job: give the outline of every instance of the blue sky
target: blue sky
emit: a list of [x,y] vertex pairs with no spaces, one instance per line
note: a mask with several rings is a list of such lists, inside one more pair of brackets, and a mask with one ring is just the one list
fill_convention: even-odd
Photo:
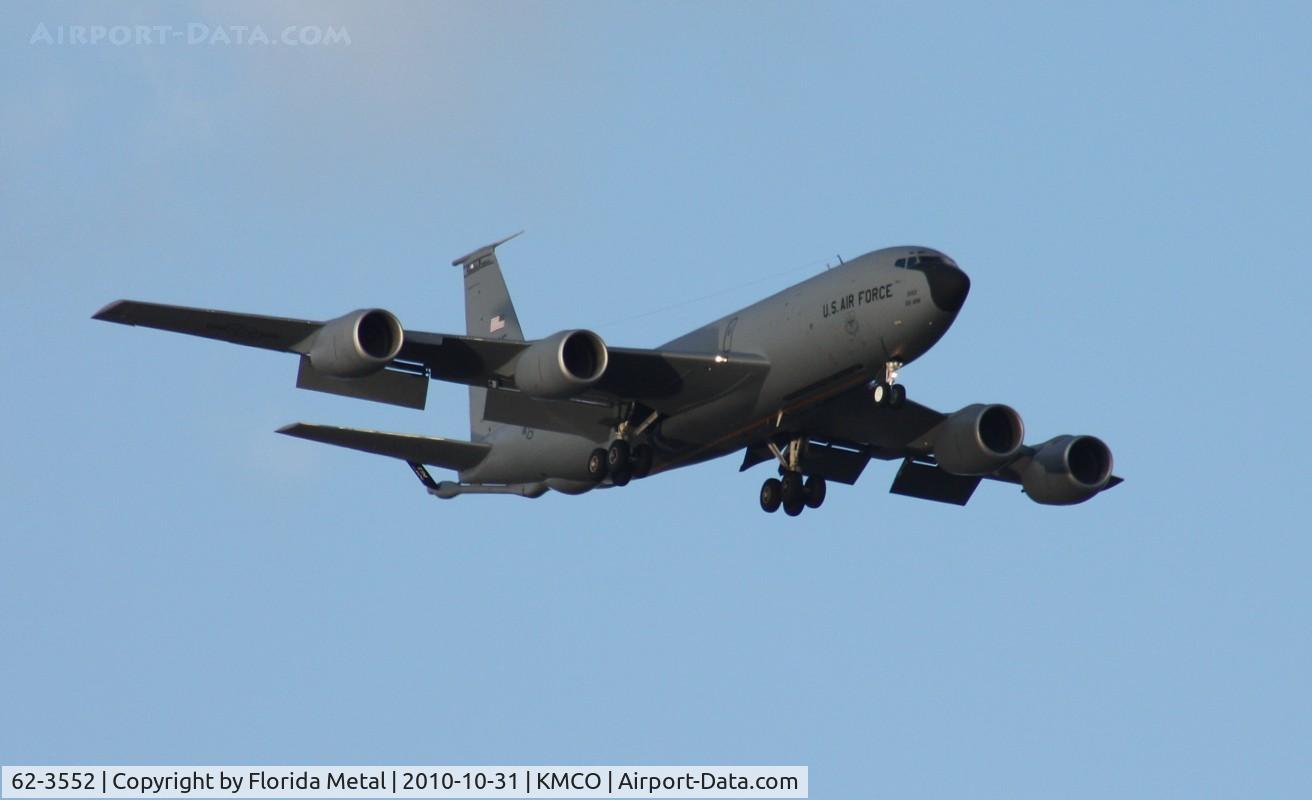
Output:
[[[1306,4],[893,4],[862,5],[68,5],[6,4],[0,12],[0,308],[6,432],[0,451],[0,763],[493,763],[810,764],[812,797],[1298,797],[1312,784],[1312,548],[1306,524],[1311,106]],[[528,334],[591,325],[614,345],[650,346],[803,278],[835,259],[894,244],[924,243],[950,252],[973,277],[972,295],[951,333],[902,375],[914,399],[948,411],[978,400],[1012,403],[1034,439],[1093,432],[1111,444],[1125,485],[1078,508],[1040,508],[1008,486],[984,485],[964,510],[888,495],[896,465],[879,463],[799,520],[761,514],[754,495],[768,468],[738,474],[731,458],[584,497],[429,499],[402,464],[273,435],[295,420],[457,436],[467,431],[464,389],[435,384],[423,413],[295,391],[293,358],[89,320],[97,308],[120,296],[318,319],[377,304],[419,330],[463,331],[462,286],[450,258],[524,227],[501,256]],[[189,24],[346,26],[349,46],[29,45],[36,25]]]

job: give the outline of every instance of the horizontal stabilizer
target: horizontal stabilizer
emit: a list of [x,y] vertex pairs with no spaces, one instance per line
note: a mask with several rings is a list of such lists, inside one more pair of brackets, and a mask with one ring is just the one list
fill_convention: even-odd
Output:
[[282,427],[276,432],[295,437],[401,459],[409,462],[459,470],[471,468],[483,460],[492,447],[487,444],[408,434],[389,433],[349,428],[301,423],[296,423]]

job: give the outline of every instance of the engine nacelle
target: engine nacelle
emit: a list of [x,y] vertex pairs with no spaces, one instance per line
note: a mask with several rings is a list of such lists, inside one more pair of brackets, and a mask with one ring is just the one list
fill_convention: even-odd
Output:
[[379,371],[400,352],[404,339],[404,332],[398,318],[383,309],[361,309],[328,322],[317,332],[308,355],[312,366],[319,372],[338,378],[363,377]]
[[934,453],[939,467],[952,474],[967,476],[986,475],[992,473],[1015,458],[1023,444],[1024,426],[1020,416],[1009,406],[998,404],[976,404],[966,407],[948,417],[941,427],[934,441]]
[[595,333],[585,330],[563,331],[534,343],[521,353],[515,365],[514,378],[516,387],[527,394],[544,398],[565,398],[575,396],[595,384],[603,376],[608,364],[608,350],[602,339]]
[[1064,435],[1055,438],[1041,445],[1022,473],[1022,485],[1027,495],[1036,502],[1047,505],[1073,505],[1087,500],[1105,488],[1112,474],[1113,460],[1109,448],[1097,437]]

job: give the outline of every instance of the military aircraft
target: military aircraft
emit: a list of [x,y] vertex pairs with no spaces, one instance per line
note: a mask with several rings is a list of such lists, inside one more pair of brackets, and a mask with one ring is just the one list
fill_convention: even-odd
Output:
[[[983,478],[1019,485],[1033,501],[1053,505],[1078,504],[1119,483],[1108,446],[1092,435],[1064,435],[1026,446],[1021,416],[1007,405],[975,403],[947,415],[909,400],[898,372],[927,352],[950,328],[969,293],[970,279],[947,254],[925,247],[897,247],[868,252],[654,349],[613,348],[588,329],[565,330],[537,340],[525,339],[495,252],[510,236],[452,261],[463,272],[466,300],[466,335],[409,331],[386,309],[360,309],[326,322],[255,315],[123,300],[100,309],[94,319],[173,331],[299,355],[297,387],[422,410],[430,378],[469,386],[470,441],[296,422],[277,432],[406,461],[428,492],[441,499],[466,494],[512,494],[535,499],[550,490],[571,494],[624,485],[657,473],[741,452],[741,471],[766,462],[777,462],[779,476],[764,480],[759,499],[762,509],[795,515],[823,504],[828,481],[852,485],[871,459],[902,461],[890,491],[902,495],[964,506]],[[427,466],[457,470],[458,480],[434,481]]]

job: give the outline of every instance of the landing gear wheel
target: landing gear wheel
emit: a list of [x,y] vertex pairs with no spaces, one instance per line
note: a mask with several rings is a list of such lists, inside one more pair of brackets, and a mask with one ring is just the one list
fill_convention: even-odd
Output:
[[763,510],[768,513],[773,513],[778,510],[782,502],[782,485],[780,480],[775,478],[770,478],[763,483],[760,493],[760,503]]
[[605,478],[608,472],[608,454],[606,450],[601,448],[596,448],[590,455],[587,462],[587,474],[593,480],[599,482]]
[[787,472],[782,479],[781,484],[782,505],[786,514],[793,516],[800,514],[805,505],[805,497],[802,476],[796,472]]
[[899,408],[905,403],[906,397],[906,389],[904,385],[900,384],[895,384],[890,387],[890,396],[888,400],[888,406],[891,408]]
[[872,392],[872,397],[874,404],[878,407],[884,407],[888,405],[890,393],[888,385],[881,382],[874,385]]
[[650,473],[653,465],[654,455],[651,445],[641,444],[632,449],[632,477],[639,479],[647,477]]
[[790,472],[785,473],[781,481],[782,493],[782,498],[785,503],[793,499],[803,499],[803,479],[799,472]]
[[805,505],[810,508],[814,509],[819,508],[824,501],[827,493],[826,483],[824,479],[818,476],[811,476],[805,481],[803,492]]
[[627,463],[622,466],[610,469],[610,479],[612,484],[617,487],[622,487],[628,484],[633,476],[631,468]]
[[609,467],[612,473],[623,468],[628,468],[630,459],[630,448],[628,442],[621,439],[612,443],[609,448],[607,454],[607,461]]

